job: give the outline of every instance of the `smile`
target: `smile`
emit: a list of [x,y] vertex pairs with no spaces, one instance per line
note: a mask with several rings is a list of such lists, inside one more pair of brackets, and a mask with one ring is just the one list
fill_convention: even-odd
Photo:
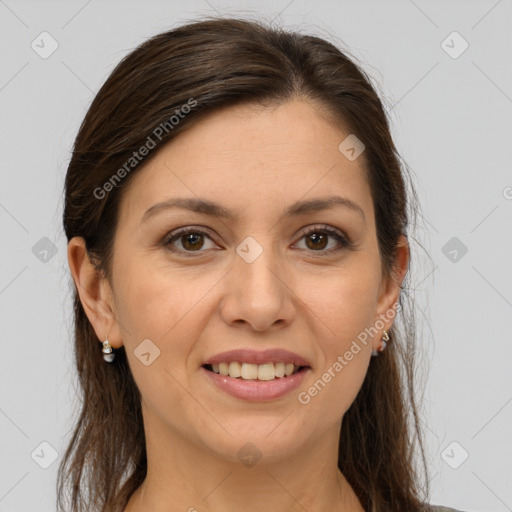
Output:
[[242,363],[234,361],[229,363],[225,362],[214,364],[203,365],[206,369],[218,374],[235,378],[247,380],[253,380],[268,381],[289,376],[295,374],[304,367],[289,363],[282,362],[261,364]]
[[[270,363],[261,365],[231,362],[233,363],[219,363],[218,373],[213,370],[213,365],[207,364],[202,366],[200,370],[216,388],[233,397],[251,402],[261,402],[275,400],[289,394],[300,387],[311,370],[311,367],[297,367],[293,364],[288,369],[289,376],[286,372],[286,363]],[[237,378],[230,375],[231,365],[236,376],[237,364],[240,368],[240,374]],[[282,365],[285,365],[284,376],[278,377],[282,372]],[[227,370],[228,374],[224,375],[220,373],[221,365],[223,372]],[[264,379],[259,378],[260,368]],[[256,378],[256,370],[258,373]]]

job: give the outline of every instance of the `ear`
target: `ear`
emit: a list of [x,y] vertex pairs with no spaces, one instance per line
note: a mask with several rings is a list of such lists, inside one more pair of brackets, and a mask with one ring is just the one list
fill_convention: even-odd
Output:
[[103,275],[101,271],[97,269],[91,260],[86,248],[84,239],[80,237],[74,237],[69,241],[67,252],[68,262],[75,285],[82,305],[99,341],[104,341],[107,336],[111,345],[116,348],[122,345],[119,326],[116,320],[112,291],[107,279]]
[[388,331],[391,327],[394,321],[396,314],[402,283],[408,270],[410,259],[410,249],[406,235],[401,235],[395,249],[395,254],[396,260],[390,275],[383,278],[381,285],[377,306],[377,316],[374,323],[378,325],[384,324],[373,340],[373,349],[377,349],[381,342],[382,336],[382,330]]

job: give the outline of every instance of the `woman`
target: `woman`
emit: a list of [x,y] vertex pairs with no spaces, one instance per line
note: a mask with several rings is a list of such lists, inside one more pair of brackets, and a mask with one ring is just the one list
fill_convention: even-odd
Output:
[[[427,506],[428,489],[415,465],[414,435],[423,454],[412,383],[414,327],[406,286],[410,258],[406,231],[410,223],[405,178],[381,102],[363,71],[341,51],[320,38],[271,29],[258,22],[220,18],[195,22],[153,37],[122,60],[97,94],[78,133],[66,179],[64,225],[68,241],[68,259],[75,286],[76,363],[83,393],[82,412],[59,471],[58,493],[60,509],[137,512],[204,511],[392,511],[449,510]],[[62,505],[69,485],[71,506]]]

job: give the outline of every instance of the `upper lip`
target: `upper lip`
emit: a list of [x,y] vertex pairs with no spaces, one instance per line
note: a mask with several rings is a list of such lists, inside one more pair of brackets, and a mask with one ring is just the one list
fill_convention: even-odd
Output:
[[223,352],[213,356],[206,360],[203,364],[217,364],[222,363],[237,362],[254,364],[279,363],[277,362],[292,363],[298,366],[305,366],[309,367],[310,363],[303,357],[297,354],[284,349],[276,349],[256,350],[255,349],[239,349]]

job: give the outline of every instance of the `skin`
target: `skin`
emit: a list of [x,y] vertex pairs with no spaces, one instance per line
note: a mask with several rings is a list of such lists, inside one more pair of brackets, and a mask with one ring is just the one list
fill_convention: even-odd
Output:
[[[350,131],[333,127],[319,108],[299,98],[276,107],[236,106],[212,114],[160,150],[134,178],[121,202],[110,283],[94,271],[80,238],[71,239],[68,250],[70,268],[86,312],[101,342],[107,334],[114,349],[125,345],[130,366],[141,393],[148,459],[148,478],[132,497],[124,512],[219,511],[364,511],[361,505],[337,466],[337,447],[344,414],[354,400],[366,374],[372,349],[379,347],[383,331],[379,331],[344,368],[306,405],[299,403],[296,391],[268,403],[251,403],[228,395],[216,388],[200,369],[207,358],[232,348],[285,348],[308,358],[312,368],[300,391],[307,390],[351,345],[358,335],[385,315],[397,301],[410,256],[405,237],[399,242],[395,279],[384,277],[379,256],[372,200],[363,170],[363,156],[350,162],[337,148]],[[180,209],[161,210],[143,222],[142,217],[148,208],[171,197],[198,197],[210,199],[239,214],[238,220],[228,220]],[[340,195],[360,205],[364,215],[342,206],[290,218],[280,218],[285,208],[296,201],[331,196]],[[305,228],[317,223],[345,232],[353,246],[348,248],[331,236],[323,244],[304,234]],[[211,234],[191,241],[182,237],[165,247],[165,236],[183,226],[210,228]],[[160,349],[160,356],[147,367],[133,354],[138,345],[148,337]],[[264,250],[254,262],[248,264],[235,250],[247,236],[252,236]],[[236,455],[247,442],[252,442],[263,456],[254,467],[247,468]],[[393,319],[385,320],[383,329],[390,329]]]

